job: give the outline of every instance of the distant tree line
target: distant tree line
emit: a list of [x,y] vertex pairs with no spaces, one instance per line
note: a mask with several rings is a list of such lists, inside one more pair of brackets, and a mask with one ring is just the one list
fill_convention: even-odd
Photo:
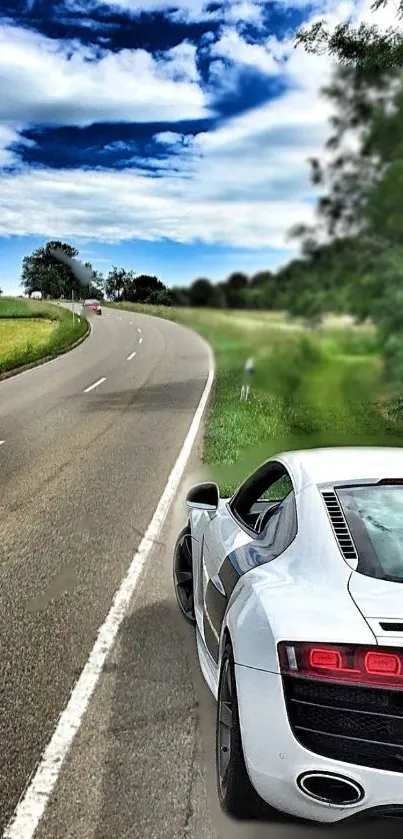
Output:
[[[364,306],[362,291],[355,302],[351,277],[356,275],[362,255],[356,239],[350,237],[321,247],[315,246],[314,255],[307,253],[291,261],[276,271],[263,270],[250,277],[243,272],[234,272],[225,281],[214,283],[207,278],[198,278],[187,287],[168,287],[154,275],[140,274],[114,266],[105,277],[87,262],[83,263],[93,271],[92,283],[84,286],[68,266],[52,256],[54,251],[61,250],[74,259],[78,257],[78,249],[59,241],[50,241],[23,259],[22,286],[28,296],[39,290],[45,299],[70,299],[73,291],[76,299],[93,298],[121,302],[182,307],[200,307],[237,309],[286,310],[292,315],[304,317],[312,323],[319,320],[323,312],[330,309],[335,312],[351,311],[355,303]],[[342,263],[344,274],[339,271]],[[306,242],[303,247],[309,250]]]
[[155,276],[135,272],[114,266],[105,277],[93,268],[89,262],[83,263],[93,271],[93,282],[84,287],[73,273],[70,267],[56,259],[52,252],[61,250],[74,259],[78,257],[78,249],[59,241],[50,241],[23,259],[22,276],[22,285],[26,294],[30,295],[35,291],[40,291],[45,299],[70,299],[73,291],[76,298],[108,299],[114,302],[127,302],[160,305],[240,309],[273,309],[286,307],[288,299],[287,292],[291,276],[295,275],[298,260],[278,272],[262,271],[250,277],[240,272],[234,272],[224,282],[214,283],[206,278],[198,278],[188,287],[177,287],[169,288]]

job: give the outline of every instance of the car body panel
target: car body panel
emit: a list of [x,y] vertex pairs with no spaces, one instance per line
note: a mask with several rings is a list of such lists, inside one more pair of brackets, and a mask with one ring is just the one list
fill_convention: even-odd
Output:
[[[203,604],[198,591],[198,623],[201,634],[214,661],[218,664],[220,638],[226,626],[233,639],[235,661],[243,665],[276,671],[278,667],[276,647],[279,640],[316,640],[318,636],[321,641],[351,643],[361,637],[362,643],[374,643],[374,636],[349,594],[348,583],[352,572],[332,535],[329,518],[317,487],[310,485],[296,496],[297,514],[299,523],[297,536],[288,549],[277,558],[269,562],[265,561],[264,546],[241,528],[224,508],[207,524],[203,549]],[[326,564],[320,545],[326,543]],[[217,576],[221,584],[217,585]]]
[[223,620],[232,593],[239,579],[239,575],[233,567],[230,560],[231,555],[239,549],[251,543],[252,537],[242,529],[228,513],[227,504],[220,504],[217,513],[211,517],[205,528],[201,561],[201,578],[199,582],[197,598],[200,611],[204,615],[200,629],[210,654],[217,663],[219,642]]
[[321,448],[281,453],[272,459],[280,461],[286,465],[292,473],[296,492],[311,484],[316,485],[365,480],[376,482],[383,478],[403,478],[403,449],[395,447],[366,447],[345,447]]
[[[379,644],[398,646],[403,646],[403,584],[384,580],[376,579],[354,572],[351,576],[349,583],[349,590],[352,598],[368,623],[375,635]],[[381,623],[392,624],[401,624],[402,628],[400,632],[393,629],[387,631],[381,627]]]
[[[243,750],[248,773],[253,785],[262,799],[283,812],[302,818],[325,823],[337,822],[374,807],[384,807],[403,804],[403,776],[399,773],[374,769],[327,758],[309,751],[296,740],[288,723],[280,675],[236,665],[235,670]],[[300,774],[308,771],[332,772],[343,775],[362,785],[365,792],[364,798],[357,806],[342,807],[311,800],[302,793],[297,784],[297,779]]]

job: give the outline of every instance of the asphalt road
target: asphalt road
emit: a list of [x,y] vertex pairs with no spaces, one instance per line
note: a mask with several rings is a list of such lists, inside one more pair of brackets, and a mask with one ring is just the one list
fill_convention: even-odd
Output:
[[[1,520],[0,651],[0,757],[1,827],[6,823],[56,725],[57,719],[87,658],[115,592],[148,525],[180,449],[205,384],[208,360],[204,343],[184,329],[160,320],[110,311],[95,322],[93,336],[79,348],[51,364],[0,384],[0,440]],[[214,774],[214,701],[199,673],[193,631],[177,613],[171,582],[172,546],[184,519],[183,496],[189,485],[208,476],[199,468],[200,435],[189,466],[159,541],[155,545],[80,728],[62,769],[37,834],[38,839],[264,839],[303,839],[308,832],[331,837],[336,830],[295,826],[285,820],[275,824],[237,824],[224,817],[217,805]],[[386,828],[393,839],[401,832],[397,822],[336,829],[345,839],[363,839]],[[87,394],[83,391],[105,376],[105,380]]]
[[[80,347],[52,362],[0,383],[0,742],[0,834],[6,824],[48,740],[93,645],[99,626],[103,623],[114,594],[151,519],[177,457],[205,385],[208,369],[206,345],[196,335],[169,322],[106,310],[94,323],[93,334]],[[103,377],[103,381],[89,392],[84,392]]]

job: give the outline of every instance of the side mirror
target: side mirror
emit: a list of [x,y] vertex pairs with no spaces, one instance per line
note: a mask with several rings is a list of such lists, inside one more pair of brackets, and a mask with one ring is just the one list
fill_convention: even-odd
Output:
[[189,491],[186,498],[186,506],[191,509],[196,509],[211,512],[215,512],[218,506],[220,497],[217,483],[205,482],[192,487]]

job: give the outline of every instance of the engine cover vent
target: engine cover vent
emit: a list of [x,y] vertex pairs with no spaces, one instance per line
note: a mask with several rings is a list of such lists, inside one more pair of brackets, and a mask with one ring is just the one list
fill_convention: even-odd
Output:
[[322,494],[329,516],[338,544],[343,555],[346,560],[358,560],[358,556],[348,528],[341,508],[335,493],[331,491],[324,491]]
[[386,632],[394,632],[392,633],[399,632],[403,632],[403,623],[401,622],[380,622],[379,624],[382,630]]

